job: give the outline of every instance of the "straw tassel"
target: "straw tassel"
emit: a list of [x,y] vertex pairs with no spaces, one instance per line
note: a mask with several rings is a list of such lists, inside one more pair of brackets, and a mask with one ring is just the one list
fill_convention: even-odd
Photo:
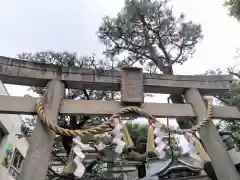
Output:
[[129,132],[127,128],[126,124],[121,123],[122,125],[123,140],[125,143],[126,148],[132,148],[134,145],[133,141]]

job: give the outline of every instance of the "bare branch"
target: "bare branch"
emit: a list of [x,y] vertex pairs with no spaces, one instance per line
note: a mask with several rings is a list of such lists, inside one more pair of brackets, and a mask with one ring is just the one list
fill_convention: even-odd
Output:
[[227,71],[228,69],[228,73],[237,77],[240,78],[240,74],[235,72],[234,72],[232,68],[228,68]]

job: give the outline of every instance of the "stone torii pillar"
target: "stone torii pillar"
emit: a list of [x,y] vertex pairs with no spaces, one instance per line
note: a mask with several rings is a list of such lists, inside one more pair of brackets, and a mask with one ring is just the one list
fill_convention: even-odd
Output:
[[[52,147],[54,142],[55,133],[43,125],[41,121],[37,120],[36,124],[36,128],[30,140],[29,148],[18,180],[45,180],[51,156]],[[59,80],[55,79],[48,82],[46,90],[44,94],[44,105],[45,103],[44,110],[45,114],[48,119],[52,120],[53,123],[56,123],[59,115],[59,111],[61,103],[61,101],[64,97],[64,93],[65,89],[64,84]]]
[[[215,126],[212,121],[210,121],[207,123],[200,129],[199,133],[205,149],[209,156],[212,161],[212,164],[218,180],[239,180],[240,178],[238,173],[229,155]],[[194,110],[196,114],[196,124],[197,124],[204,119],[207,113],[207,111],[206,106],[202,97],[198,90],[194,88],[190,88],[192,89],[187,90],[185,94],[186,102],[192,105]]]

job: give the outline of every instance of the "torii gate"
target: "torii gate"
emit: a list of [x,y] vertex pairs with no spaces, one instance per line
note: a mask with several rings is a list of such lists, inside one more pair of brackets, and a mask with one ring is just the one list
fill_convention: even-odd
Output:
[[[233,77],[228,75],[191,76],[148,74],[142,73],[142,70],[138,68],[125,68],[121,71],[101,71],[89,69],[62,67],[51,65],[19,60],[6,57],[0,57],[0,79],[3,83],[32,86],[47,87],[44,97],[44,109],[45,115],[55,123],[59,115],[80,115],[109,116],[117,112],[127,104],[137,104],[147,112],[155,117],[196,117],[196,124],[203,120],[206,114],[206,107],[201,95],[218,95],[227,92],[230,88],[230,83]],[[37,121],[36,128],[31,140],[29,149],[20,175],[19,180],[43,180],[46,175],[52,147],[55,134],[44,126],[40,121]],[[219,180],[240,180],[239,176],[213,123],[210,121],[201,129],[199,133],[208,154],[212,161],[213,166]],[[85,88],[90,89],[101,90],[122,91],[121,101],[72,100],[64,99],[64,92],[66,87],[74,89]],[[0,96],[0,113],[15,114],[36,114],[36,99],[29,97],[18,97]],[[144,93],[161,93],[166,94],[183,93],[187,104],[144,103]],[[236,107],[230,106],[213,106],[213,119],[240,120],[240,113]]]

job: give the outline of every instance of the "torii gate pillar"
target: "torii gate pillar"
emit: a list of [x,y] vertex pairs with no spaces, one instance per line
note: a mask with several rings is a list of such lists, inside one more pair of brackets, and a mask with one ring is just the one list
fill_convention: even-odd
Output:
[[[238,173],[229,155],[215,126],[212,121],[210,121],[207,123],[200,129],[199,133],[205,149],[209,156],[212,161],[212,164],[218,179],[219,180],[239,180],[240,178]],[[202,97],[197,89],[192,88],[192,89],[187,90],[185,94],[186,102],[192,105],[194,110],[196,114],[196,124],[197,124],[204,119],[207,113],[207,111],[206,106]]]
[[[36,123],[36,128],[30,140],[29,148],[19,177],[18,180],[45,180],[51,156],[52,148],[54,142],[55,134],[54,132],[44,126],[42,122],[39,119]],[[64,97],[64,92],[65,90],[64,85],[61,81],[57,80],[52,80],[47,83],[47,88],[44,95],[44,105],[45,103],[44,110],[45,114],[48,119],[52,120],[53,123],[56,123],[59,115],[59,111],[61,103],[61,101]]]

